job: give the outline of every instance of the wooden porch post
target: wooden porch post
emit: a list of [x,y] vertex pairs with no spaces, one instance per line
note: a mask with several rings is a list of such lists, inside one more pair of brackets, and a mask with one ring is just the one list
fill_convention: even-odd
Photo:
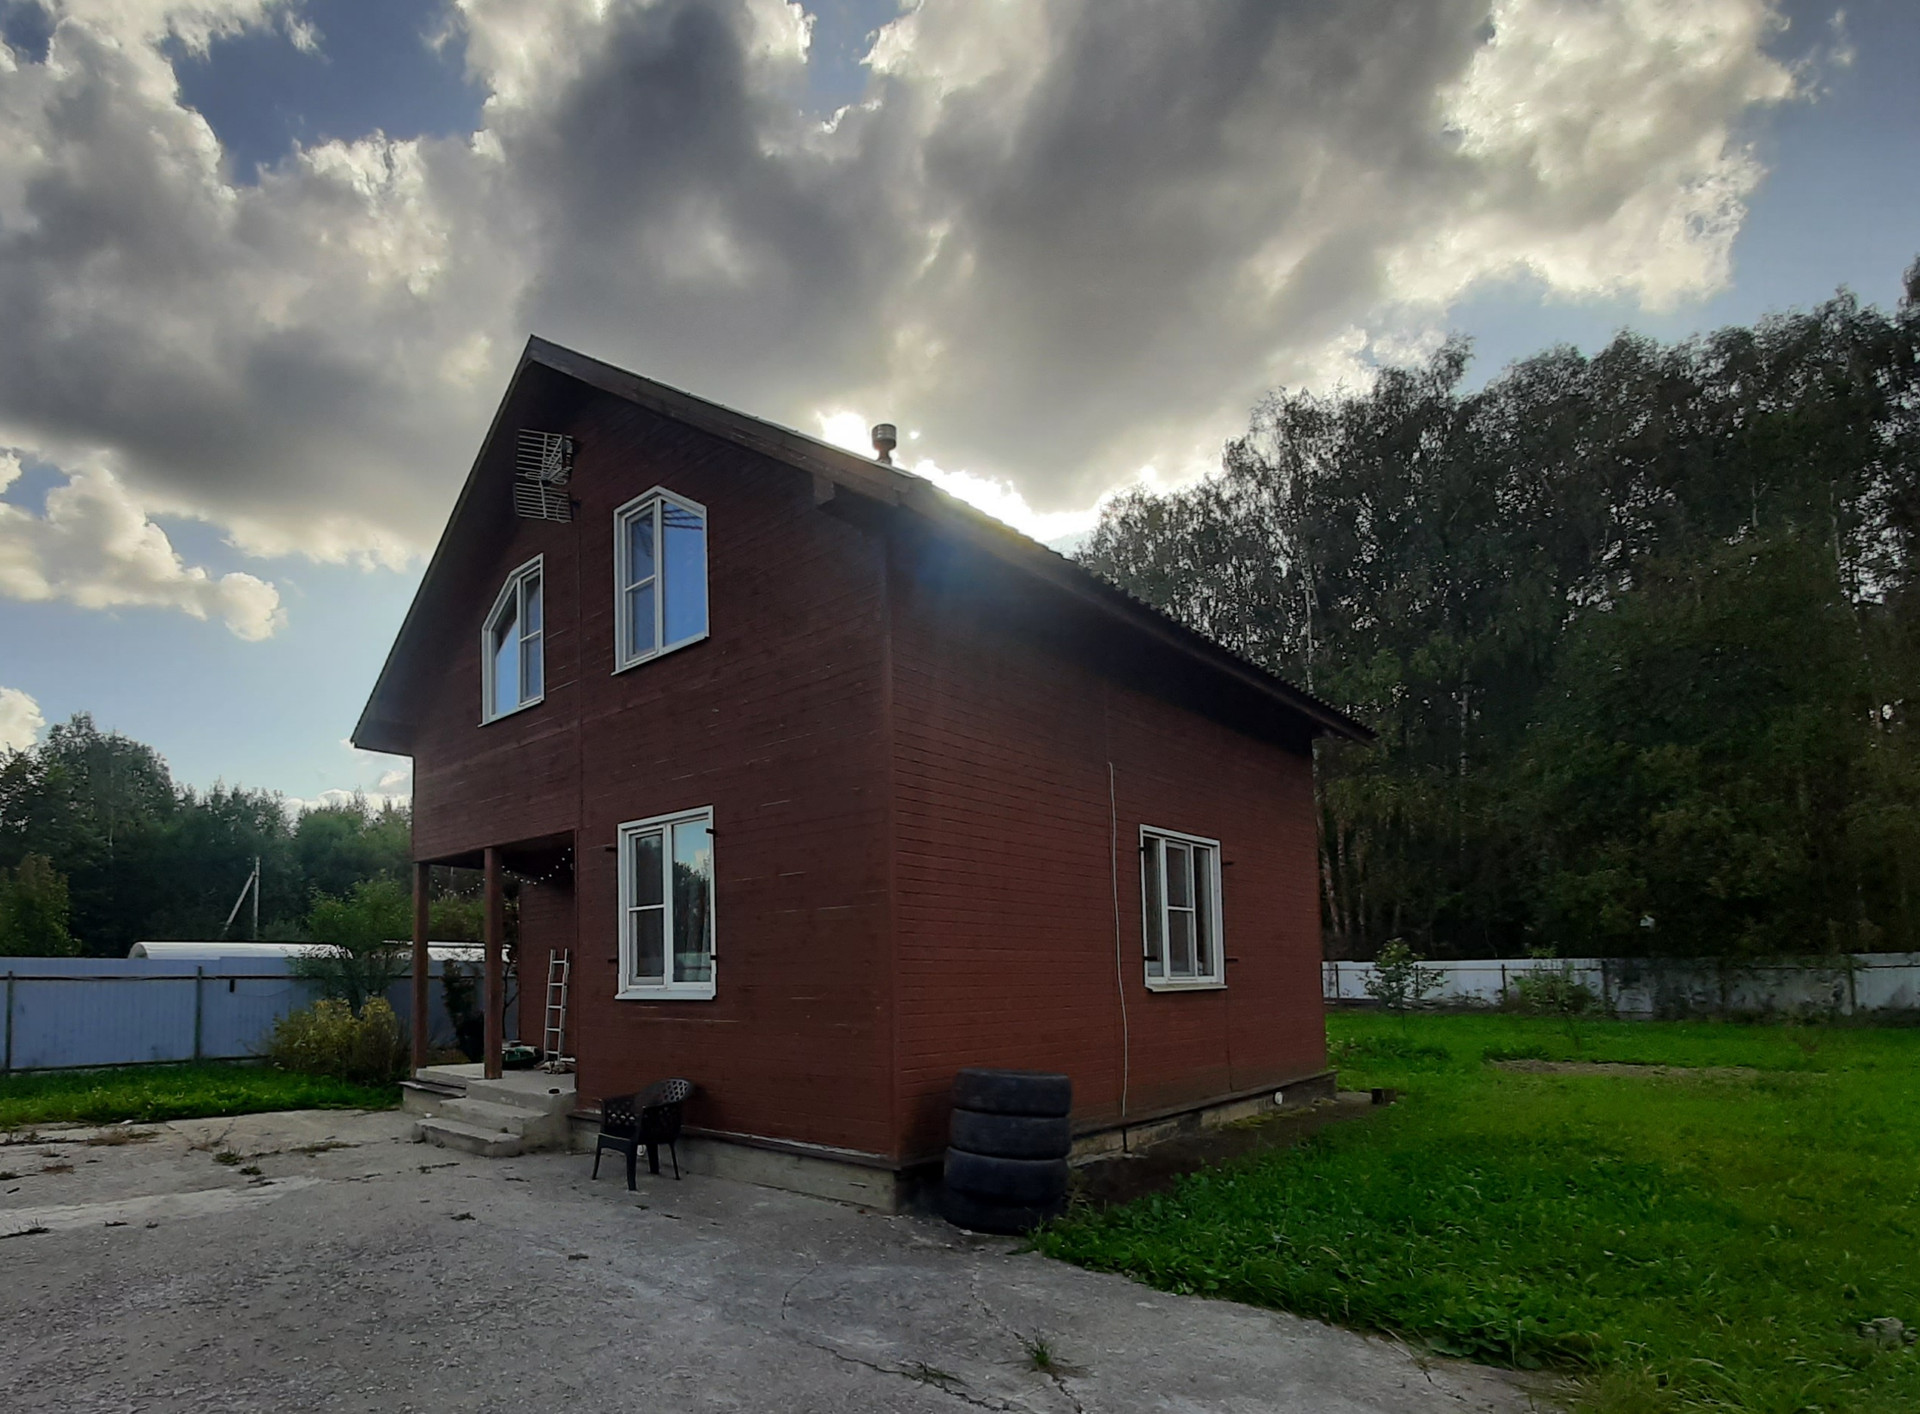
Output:
[[429,1035],[429,901],[428,896],[430,867],[427,863],[416,861],[413,867],[413,910],[411,1015],[412,1067],[416,1073],[427,1064]]
[[501,855],[497,847],[487,847],[484,852],[485,952],[483,1000],[484,1008],[484,1042],[483,1075],[489,1079],[501,1078],[503,1070],[504,916]]

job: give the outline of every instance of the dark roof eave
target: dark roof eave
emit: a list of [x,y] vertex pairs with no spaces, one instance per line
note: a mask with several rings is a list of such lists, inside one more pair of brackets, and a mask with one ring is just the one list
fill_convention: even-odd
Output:
[[474,493],[480,467],[493,442],[534,353],[532,339],[520,357],[481,442],[425,570],[349,740],[357,749],[409,756],[412,742],[402,722],[377,715],[385,697],[393,690],[403,647],[413,632],[432,583],[444,569],[453,533]]

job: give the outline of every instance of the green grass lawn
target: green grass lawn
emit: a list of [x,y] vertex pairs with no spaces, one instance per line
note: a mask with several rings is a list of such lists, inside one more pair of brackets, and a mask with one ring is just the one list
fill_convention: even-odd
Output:
[[0,1131],[71,1122],[96,1124],[218,1116],[304,1108],[387,1108],[399,1103],[397,1086],[368,1087],[256,1065],[204,1063],[23,1074],[0,1078]]
[[[1494,1015],[1395,1018],[1346,1012],[1329,1017],[1330,1038],[1344,1087],[1399,1086],[1406,1098],[1368,1121],[1331,1127],[1306,1144],[1192,1175],[1170,1193],[1104,1212],[1077,1212],[1036,1239],[1046,1253],[1175,1291],[1221,1296],[1403,1335],[1437,1351],[1500,1364],[1564,1368],[1578,1376],[1574,1408],[1618,1414],[1671,1410],[1850,1411],[1920,1411],[1920,1347],[1880,1350],[1859,1335],[1861,1321],[1889,1315],[1920,1327],[1920,1030],[1681,1023],[1555,1023]],[[1751,1068],[1703,1075],[1523,1074],[1489,1062],[1523,1058]]]

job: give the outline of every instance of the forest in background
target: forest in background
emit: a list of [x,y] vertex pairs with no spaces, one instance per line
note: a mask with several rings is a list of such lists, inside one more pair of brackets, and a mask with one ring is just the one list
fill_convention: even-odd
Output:
[[[135,941],[251,937],[251,899],[223,935],[223,927],[258,857],[261,869],[259,935],[264,940],[304,941],[367,925],[399,938],[410,931],[410,815],[404,806],[353,801],[290,812],[279,793],[218,786],[203,793],[175,783],[163,758],[148,745],[98,727],[81,713],[49,730],[44,740],[28,750],[0,754],[0,955],[124,956]],[[433,917],[436,938],[478,938],[480,905],[440,879]]]
[[1469,345],[1451,341],[1421,367],[1385,369],[1369,389],[1270,396],[1213,478],[1168,495],[1137,491],[1110,502],[1079,558],[1121,587],[1358,717],[1379,733],[1375,745],[1320,744],[1322,910],[1329,956],[1367,958],[1396,938],[1431,956],[1637,955],[1753,957],[1919,948],[1920,766],[1914,743],[1914,689],[1920,666],[1920,261],[1891,313],[1842,294],[1821,306],[1669,345],[1624,333],[1592,358],[1562,347],[1512,365],[1477,391],[1468,389]]
[[[1137,491],[1113,500],[1080,556],[1097,573],[1368,722],[1375,745],[1320,744],[1321,876],[1328,955],[1365,958],[1396,938],[1431,956],[1641,955],[1754,957],[1920,947],[1920,766],[1913,721],[1920,629],[1920,262],[1890,313],[1841,294],[1824,305],[1668,346],[1626,333],[1592,358],[1562,347],[1512,365],[1477,391],[1467,387],[1468,345],[1452,341],[1421,366],[1383,370],[1368,389],[1270,396],[1213,478],[1169,495]],[[0,953],[121,955],[140,939],[216,939],[257,855],[262,862],[261,937],[296,941],[334,930],[333,902],[353,901],[360,931],[404,933],[409,813],[360,801],[291,813],[275,792],[177,786],[159,754],[81,714],[29,750],[0,755]],[[434,936],[478,936],[478,903],[439,880]]]

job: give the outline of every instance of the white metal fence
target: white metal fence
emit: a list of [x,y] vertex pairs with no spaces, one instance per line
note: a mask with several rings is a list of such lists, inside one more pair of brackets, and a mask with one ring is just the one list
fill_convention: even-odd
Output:
[[[1441,973],[1441,985],[1427,1000],[1453,1006],[1498,1006],[1508,999],[1514,980],[1536,970],[1566,967],[1617,1015],[1630,1018],[1689,1015],[1839,1015],[1920,1012],[1920,953],[1860,953],[1833,958],[1736,965],[1712,959],[1492,959],[1441,961],[1423,964]],[[1328,1003],[1370,1001],[1366,986],[1375,971],[1372,962],[1323,962],[1323,992]]]
[[[241,1058],[257,1055],[280,1017],[313,1001],[314,985],[293,975],[284,957],[227,957],[196,962],[167,959],[0,958],[0,1072]],[[437,1045],[451,1040],[452,1030],[438,982],[443,963],[431,962],[430,1034]],[[405,1027],[411,1014],[411,979],[402,978],[389,989],[388,998]]]

